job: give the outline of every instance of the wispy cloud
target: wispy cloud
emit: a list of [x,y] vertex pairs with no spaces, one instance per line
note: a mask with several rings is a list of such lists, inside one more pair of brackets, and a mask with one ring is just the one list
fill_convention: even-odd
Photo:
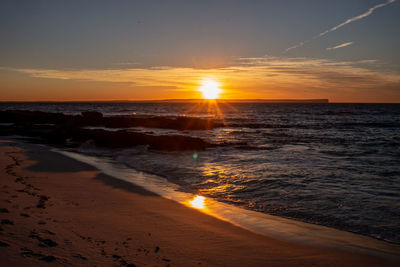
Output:
[[224,68],[206,69],[199,69],[184,67],[167,67],[92,70],[88,69],[68,70],[46,69],[7,69],[27,74],[32,77],[65,80],[124,83],[131,87],[133,91],[149,87],[155,88],[160,87],[168,88],[169,91],[180,91],[193,92],[203,78],[214,77],[228,88],[226,97],[243,97],[244,92],[247,98],[269,97],[273,98],[298,97],[296,98],[328,97],[336,92],[340,93],[352,91],[357,97],[361,91],[370,90],[383,90],[387,87],[399,89],[400,83],[400,75],[396,73],[388,73],[370,69],[370,61],[363,62],[359,61],[351,62],[322,59],[273,57],[256,57],[254,58],[239,58]]
[[383,7],[396,1],[397,0],[389,0],[385,3],[379,4],[369,9],[364,13],[362,14],[346,20],[346,21],[338,25],[333,27],[330,29],[323,32],[318,35],[318,37],[320,37],[327,34],[327,33],[332,32],[348,24],[353,22],[364,18],[370,15],[377,9]]
[[328,50],[334,50],[340,48],[346,47],[351,45],[354,43],[352,42],[348,42],[332,47],[325,48]]
[[310,40],[306,40],[286,49],[284,52],[287,52],[293,49],[304,46],[304,44],[305,44],[311,41],[311,40],[319,38],[331,32],[335,31],[344,26],[350,23],[357,21],[366,17],[370,15],[377,9],[388,5],[395,2],[397,0],[388,0],[387,2],[373,6],[365,12],[357,16],[351,18],[321,33],[315,36]]

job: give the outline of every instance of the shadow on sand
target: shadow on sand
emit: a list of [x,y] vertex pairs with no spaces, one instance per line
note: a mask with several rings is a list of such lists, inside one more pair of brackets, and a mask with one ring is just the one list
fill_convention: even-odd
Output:
[[[90,165],[73,159],[58,153],[49,150],[49,147],[45,146],[26,143],[16,142],[10,140],[0,143],[0,146],[11,146],[18,147],[24,150],[24,154],[31,160],[36,163],[25,168],[26,170],[36,172],[46,172],[51,174],[62,173],[71,173],[71,176],[78,172],[91,171],[97,171],[99,170]],[[139,186],[133,184],[113,177],[100,172],[92,178],[99,181],[100,181],[105,185],[116,189],[120,189],[129,192],[149,196],[159,196]]]

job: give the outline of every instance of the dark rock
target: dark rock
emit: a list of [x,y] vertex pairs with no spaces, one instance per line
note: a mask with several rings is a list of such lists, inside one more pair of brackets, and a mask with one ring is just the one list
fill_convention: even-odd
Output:
[[158,252],[160,249],[158,246],[156,247],[154,252],[157,253],[158,253]]
[[[191,118],[183,117],[148,117],[126,116],[103,117],[101,113],[92,111],[88,112],[82,112],[82,116],[65,115],[60,113],[53,113],[26,111],[0,111],[0,122],[14,122],[16,126],[10,126],[6,129],[0,128],[0,135],[8,135],[13,134],[27,136],[34,138],[38,138],[49,144],[58,145],[78,146],[86,141],[91,140],[98,146],[110,148],[122,148],[140,145],[148,145],[150,149],[163,150],[202,150],[214,146],[198,138],[179,135],[168,135],[160,136],[141,133],[137,133],[122,130],[118,131],[95,130],[81,129],[85,126],[102,126],[114,128],[137,127],[159,128],[181,130],[205,130],[223,126],[223,124],[210,119]],[[41,202],[38,208],[44,208]]]
[[140,145],[149,145],[149,149],[164,150],[202,150],[212,146],[199,138],[176,135],[154,136],[141,133],[135,133],[122,130],[118,131],[93,130],[81,129],[76,129],[72,135],[73,140],[83,142],[89,140],[93,140],[96,145],[100,147],[117,148],[130,147]]
[[0,122],[5,123],[16,123],[15,127],[26,126],[32,127],[36,124],[41,124],[68,125],[74,127],[91,126],[95,125],[113,128],[139,127],[184,130],[207,130],[224,126],[223,123],[210,119],[206,119],[191,117],[184,117],[180,116],[172,117],[150,116],[143,117],[135,116],[123,116],[103,117],[102,113],[93,111],[87,111],[80,113],[83,115],[67,115],[60,113],[43,112],[35,111],[13,110],[9,110],[7,111],[0,111]]
[[5,123],[9,123],[13,122],[14,123],[27,125],[38,124],[55,124],[65,122],[66,115],[59,113],[54,113],[37,111],[15,110],[9,110],[5,111],[0,111],[0,122]]
[[0,208],[0,213],[9,213],[9,210],[5,208]]
[[103,114],[99,112],[91,111],[83,111],[85,112],[81,112],[83,119],[90,121],[91,123],[96,122],[101,122],[101,121],[103,118]]
[[111,256],[116,259],[122,258],[121,257],[121,256],[114,254]]
[[31,216],[25,213],[21,213],[20,216],[26,217],[30,217]]
[[150,128],[171,129],[183,131],[186,130],[208,130],[224,126],[223,124],[215,121],[211,119],[205,119],[189,117],[145,117],[123,116],[115,116],[113,117],[108,117],[104,118],[104,126],[110,128],[117,128],[140,127]]

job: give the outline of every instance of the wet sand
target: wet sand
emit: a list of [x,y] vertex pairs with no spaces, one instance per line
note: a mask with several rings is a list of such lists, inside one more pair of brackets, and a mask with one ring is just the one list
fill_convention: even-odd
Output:
[[76,266],[252,266],[391,266],[396,266],[396,262],[368,255],[296,243],[256,234],[154,194],[130,183],[124,182],[104,174],[92,167],[59,154],[49,151],[46,147],[3,140],[0,144],[1,187],[0,192],[0,262],[5,266],[71,265]]

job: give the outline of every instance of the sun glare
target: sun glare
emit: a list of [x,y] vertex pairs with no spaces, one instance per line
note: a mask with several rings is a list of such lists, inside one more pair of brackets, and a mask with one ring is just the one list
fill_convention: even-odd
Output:
[[200,93],[201,92],[204,99],[217,99],[222,91],[219,87],[221,86],[219,83],[213,80],[203,80],[199,89]]
[[204,202],[205,198],[202,196],[196,196],[194,199],[189,202],[191,206],[193,206],[195,208],[199,209],[203,209],[204,207]]

